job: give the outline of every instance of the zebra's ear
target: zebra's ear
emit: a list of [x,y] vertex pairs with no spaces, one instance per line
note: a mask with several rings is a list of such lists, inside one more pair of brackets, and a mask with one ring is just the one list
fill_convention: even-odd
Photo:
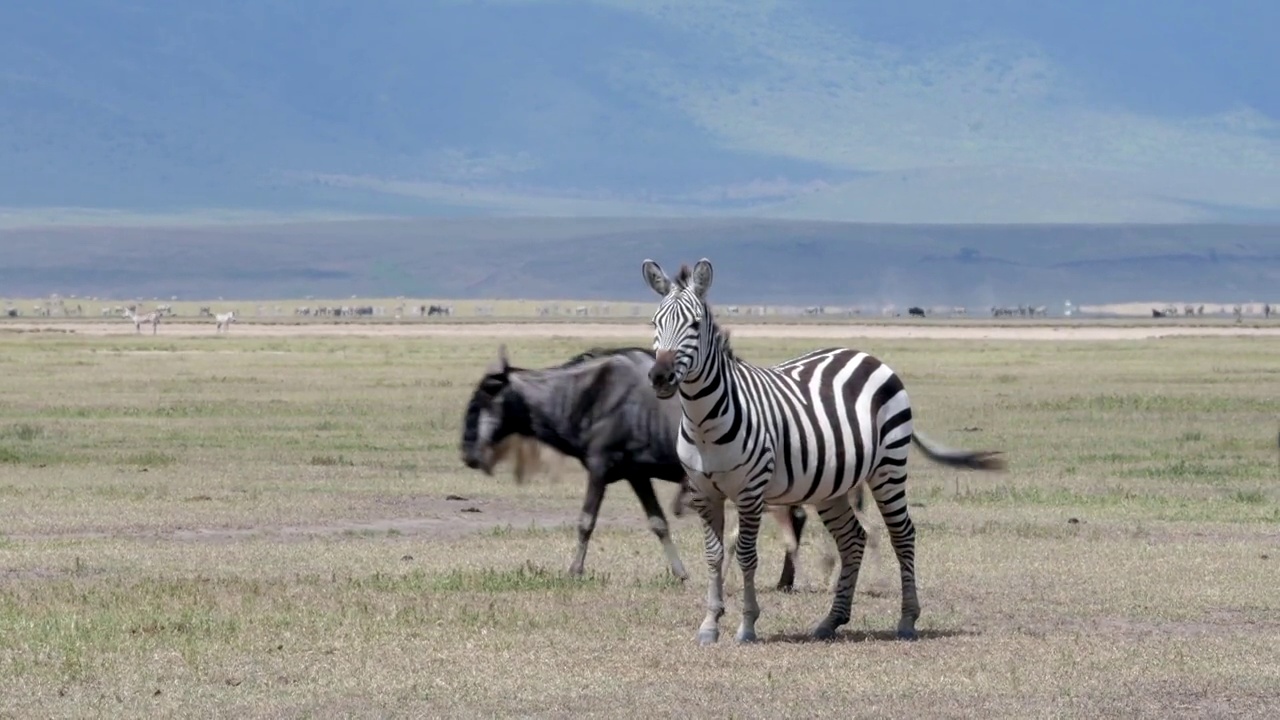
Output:
[[699,297],[704,297],[712,284],[713,276],[713,270],[710,261],[706,258],[702,258],[695,265],[690,276],[689,285]]
[[657,263],[650,259],[645,259],[642,264],[642,273],[648,285],[659,295],[665,297],[669,292],[671,285],[669,278]]

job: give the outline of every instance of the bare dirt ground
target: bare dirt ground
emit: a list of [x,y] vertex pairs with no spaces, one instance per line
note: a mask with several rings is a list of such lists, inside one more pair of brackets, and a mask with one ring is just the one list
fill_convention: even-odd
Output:
[[[391,535],[439,540],[453,540],[471,533],[505,527],[522,529],[562,527],[576,522],[579,512],[571,506],[542,507],[527,500],[448,494],[399,498],[389,507],[383,505],[352,509],[351,517],[331,521],[302,524],[254,524],[246,526],[192,525],[161,529],[142,526],[130,526],[96,530],[75,530],[29,533],[7,533],[4,538],[14,541],[117,539],[211,543],[215,544],[256,539],[277,542],[301,542],[336,535]],[[603,507],[599,517],[611,527],[647,529],[646,521],[638,508],[615,502],[615,507]],[[0,573],[0,585],[8,577]],[[585,482],[585,476],[574,480]]]
[[[1140,326],[1130,327],[1077,325],[991,326],[883,324],[726,324],[738,338],[798,338],[833,339],[854,337],[892,339],[1014,340],[1087,341],[1132,340],[1168,337],[1280,337],[1280,327],[1230,326]],[[638,323],[593,323],[571,324],[514,322],[510,323],[441,324],[415,323],[410,324],[314,323],[291,325],[247,322],[233,327],[227,335],[258,338],[323,337],[544,337],[636,338],[645,336],[648,328]],[[67,333],[86,336],[127,336],[136,334],[128,325],[100,322],[13,322],[0,325],[0,331]],[[216,335],[212,323],[173,322],[160,325],[158,335],[184,338]]]

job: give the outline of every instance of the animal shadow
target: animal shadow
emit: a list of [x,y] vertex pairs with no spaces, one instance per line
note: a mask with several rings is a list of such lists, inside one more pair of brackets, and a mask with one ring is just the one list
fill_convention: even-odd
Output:
[[972,636],[981,634],[975,631],[960,629],[930,629],[918,630],[914,640],[906,641],[898,640],[895,628],[884,630],[873,630],[839,631],[834,639],[822,640],[815,638],[808,632],[775,633],[761,638],[765,643],[793,643],[797,644],[812,643],[860,643],[872,641],[916,642],[958,637]]

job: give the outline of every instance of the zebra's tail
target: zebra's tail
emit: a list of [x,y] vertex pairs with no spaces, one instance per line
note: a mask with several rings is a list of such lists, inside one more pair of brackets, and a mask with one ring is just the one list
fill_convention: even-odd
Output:
[[915,432],[912,437],[913,441],[928,458],[945,465],[956,467],[964,467],[972,469],[993,471],[1005,469],[1006,465],[1000,451],[973,451],[961,449],[950,448],[930,440],[919,432]]

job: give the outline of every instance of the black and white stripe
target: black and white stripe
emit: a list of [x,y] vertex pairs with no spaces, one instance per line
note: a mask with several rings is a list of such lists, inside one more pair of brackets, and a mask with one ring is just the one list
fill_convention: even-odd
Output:
[[929,458],[949,465],[991,470],[1004,467],[996,453],[944,449],[913,433],[911,405],[901,379],[889,366],[867,353],[845,348],[819,349],[771,367],[758,367],[735,356],[726,334],[718,328],[705,298],[713,277],[711,263],[704,258],[691,269],[684,265],[673,281],[651,259],[643,262],[644,279],[663,299],[653,318],[656,362],[648,375],[660,399],[679,393],[682,413],[677,452],[688,473],[693,505],[703,520],[706,561],[710,572],[707,615],[699,630],[700,643],[717,642],[723,612],[724,500],[734,501],[739,521],[736,550],[743,577],[743,616],[736,639],[753,641],[759,612],[754,583],[758,529],[766,505],[813,505],[831,533],[842,561],[830,612],[813,630],[814,637],[831,638],[850,618],[853,595],[867,534],[856,518],[850,495],[860,482],[867,484],[885,521],[901,570],[902,610],[897,635],[912,639],[919,614],[914,565],[915,530],[908,512],[906,490],[908,446],[914,441]]

